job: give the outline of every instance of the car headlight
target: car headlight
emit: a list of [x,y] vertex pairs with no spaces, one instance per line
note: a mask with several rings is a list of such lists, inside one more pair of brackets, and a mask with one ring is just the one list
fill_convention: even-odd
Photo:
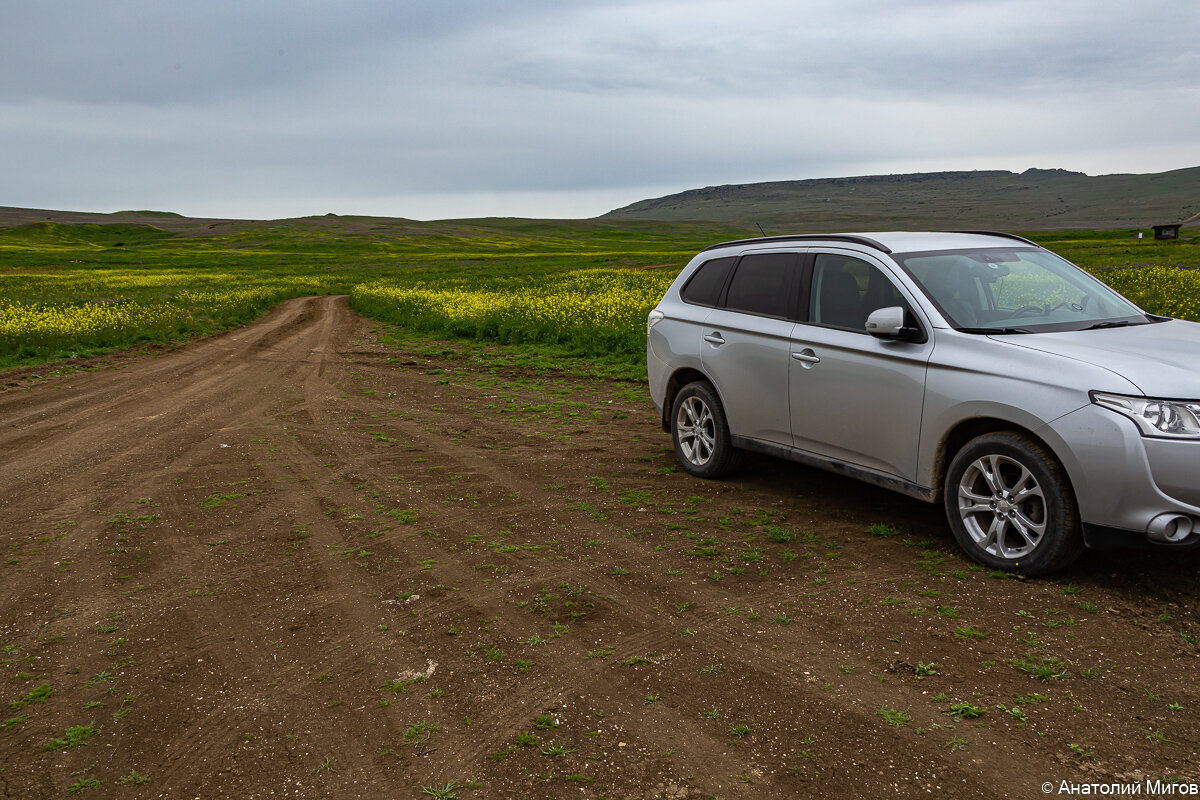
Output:
[[659,322],[665,318],[665,314],[656,309],[649,312],[647,322],[647,328],[648,332],[652,328]]
[[1145,437],[1200,439],[1200,400],[1171,400],[1110,394],[1092,391],[1090,395],[1094,403],[1127,416],[1135,422]]

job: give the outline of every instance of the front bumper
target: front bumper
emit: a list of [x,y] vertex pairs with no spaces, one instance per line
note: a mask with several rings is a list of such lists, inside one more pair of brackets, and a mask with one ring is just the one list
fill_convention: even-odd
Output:
[[[1047,427],[1051,438],[1059,439],[1053,446],[1062,459],[1074,489],[1088,546],[1140,546],[1139,542],[1177,549],[1189,549],[1200,545],[1200,441],[1178,441],[1143,437],[1133,422],[1112,411],[1091,404],[1056,420]],[[1181,515],[1192,520],[1192,533],[1178,541],[1167,543],[1147,542],[1147,531],[1155,520],[1167,514]]]

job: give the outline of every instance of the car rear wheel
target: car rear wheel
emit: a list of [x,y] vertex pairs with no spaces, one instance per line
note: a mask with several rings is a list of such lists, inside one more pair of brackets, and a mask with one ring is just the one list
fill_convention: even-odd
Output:
[[1015,432],[998,432],[981,436],[967,443],[952,459],[944,485],[944,499],[948,522],[958,542],[971,558],[990,567],[1028,575],[1044,574],[1061,568],[1075,560],[1083,550],[1081,528],[1072,489],[1059,462],[1043,445],[1032,438]]
[[683,387],[673,400],[671,432],[676,455],[686,471],[697,477],[714,478],[726,474],[736,466],[737,452],[732,444],[725,412],[711,385],[704,382],[693,382]]

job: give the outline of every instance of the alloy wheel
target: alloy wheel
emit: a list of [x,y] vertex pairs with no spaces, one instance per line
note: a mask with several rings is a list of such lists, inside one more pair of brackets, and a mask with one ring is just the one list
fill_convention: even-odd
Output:
[[1037,548],[1046,532],[1048,515],[1043,489],[1029,469],[1013,458],[997,454],[990,454],[979,458],[968,466],[958,484],[958,512],[968,534],[980,549],[996,558],[1017,559],[1027,556]]
[[687,398],[680,405],[676,421],[676,428],[680,450],[688,462],[696,466],[704,466],[712,457],[716,443],[716,426],[711,410],[703,400],[695,395]]

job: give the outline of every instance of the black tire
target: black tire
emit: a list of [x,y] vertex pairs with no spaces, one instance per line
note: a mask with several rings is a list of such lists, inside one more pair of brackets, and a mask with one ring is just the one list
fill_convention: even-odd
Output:
[[715,478],[727,474],[735,468],[739,459],[739,452],[733,447],[726,415],[713,387],[706,382],[698,381],[686,385],[675,396],[670,417],[672,438],[678,460],[687,472],[700,478]]
[[944,504],[951,530],[961,547],[972,559],[989,567],[1026,575],[1040,575],[1060,569],[1077,559],[1084,547],[1077,507],[1070,483],[1060,463],[1042,443],[1018,432],[995,432],[969,441],[952,459],[944,482]]

